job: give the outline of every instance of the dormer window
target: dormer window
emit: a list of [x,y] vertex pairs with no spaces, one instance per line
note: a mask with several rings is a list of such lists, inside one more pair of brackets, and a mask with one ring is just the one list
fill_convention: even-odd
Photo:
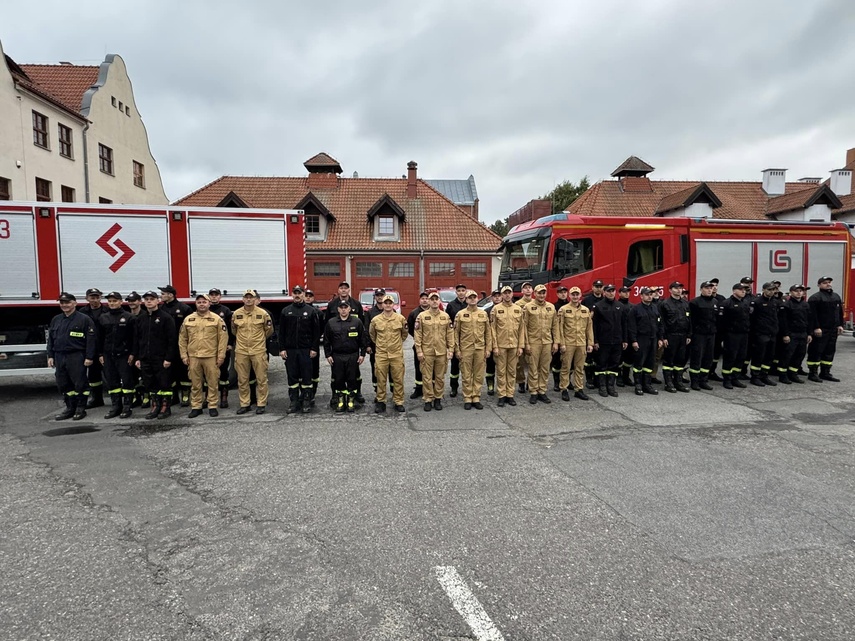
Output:
[[305,224],[307,237],[318,236],[321,234],[320,215],[316,213],[305,213]]
[[335,217],[323,203],[310,191],[304,198],[295,205],[294,209],[298,209],[303,210],[306,238],[309,241],[320,242],[326,240],[329,225],[335,221]]
[[374,242],[400,241],[401,231],[401,225],[406,219],[406,214],[397,202],[386,193],[367,212],[368,221],[373,227],[373,238]]
[[381,215],[377,217],[377,235],[384,237],[395,237],[395,217],[391,215]]

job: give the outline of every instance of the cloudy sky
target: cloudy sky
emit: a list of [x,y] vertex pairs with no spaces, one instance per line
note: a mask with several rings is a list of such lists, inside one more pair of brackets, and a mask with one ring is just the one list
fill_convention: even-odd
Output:
[[855,3],[850,0],[592,0],[542,0],[538,2],[459,0],[324,2],[186,0],[127,2],[44,0],[5,7],[0,36],[5,52],[19,63],[99,64],[109,52],[125,60],[169,199],[175,200],[222,175],[303,175],[302,162],[321,150],[339,159],[347,176],[401,176],[409,160],[417,160],[422,178],[476,178],[484,222],[502,218],[565,179],[603,179],[629,155],[637,155],[655,167],[654,179],[758,180],[764,167],[788,168],[788,179],[825,175],[844,164],[846,150],[855,146],[855,43]]

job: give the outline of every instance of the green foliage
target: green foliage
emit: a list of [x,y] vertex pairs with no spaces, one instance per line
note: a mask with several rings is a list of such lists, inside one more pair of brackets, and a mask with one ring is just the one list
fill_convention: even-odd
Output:
[[506,236],[509,230],[508,218],[497,220],[489,226],[491,230],[501,237]]
[[543,199],[551,200],[553,203],[552,213],[559,213],[564,211],[581,195],[591,187],[587,175],[575,184],[569,180],[564,181],[555,186],[553,190],[541,197]]

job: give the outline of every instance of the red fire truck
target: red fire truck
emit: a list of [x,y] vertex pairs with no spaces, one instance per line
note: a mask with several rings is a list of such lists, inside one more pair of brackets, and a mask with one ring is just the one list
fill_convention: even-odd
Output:
[[848,225],[838,222],[825,223],[766,221],[742,221],[718,219],[605,217],[577,216],[561,213],[520,224],[512,228],[503,240],[499,286],[510,285],[518,292],[523,281],[548,284],[550,301],[557,299],[555,291],[559,285],[578,286],[587,294],[595,280],[631,288],[631,301],[638,302],[640,289],[645,286],[663,286],[666,294],[672,281],[682,281],[692,297],[698,295],[700,282],[714,278],[720,278],[720,293],[729,296],[731,286],[745,276],[751,276],[757,284],[778,279],[785,291],[790,285],[802,283],[815,288],[818,277],[829,276],[834,279],[834,287],[850,305],[851,237]]
[[46,326],[58,310],[56,301],[61,291],[71,292],[82,304],[86,290],[95,286],[105,293],[114,289],[126,296],[132,289],[140,293],[170,284],[176,288],[179,299],[192,303],[195,294],[216,287],[223,291],[223,302],[237,306],[246,288],[258,289],[264,307],[276,316],[289,299],[290,288],[306,282],[304,218],[303,211],[232,208],[203,208],[33,203],[0,202],[0,376],[46,371]]

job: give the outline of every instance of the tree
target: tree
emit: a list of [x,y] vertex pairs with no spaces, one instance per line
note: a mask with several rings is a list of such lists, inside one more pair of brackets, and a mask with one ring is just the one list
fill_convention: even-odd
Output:
[[559,213],[564,211],[580,196],[591,187],[587,175],[576,184],[569,180],[564,181],[555,186],[553,190],[541,197],[543,199],[551,200],[553,204],[552,209],[553,213]]
[[505,220],[499,219],[492,223],[488,228],[490,229],[502,238],[507,235],[509,229],[508,218],[503,219]]

